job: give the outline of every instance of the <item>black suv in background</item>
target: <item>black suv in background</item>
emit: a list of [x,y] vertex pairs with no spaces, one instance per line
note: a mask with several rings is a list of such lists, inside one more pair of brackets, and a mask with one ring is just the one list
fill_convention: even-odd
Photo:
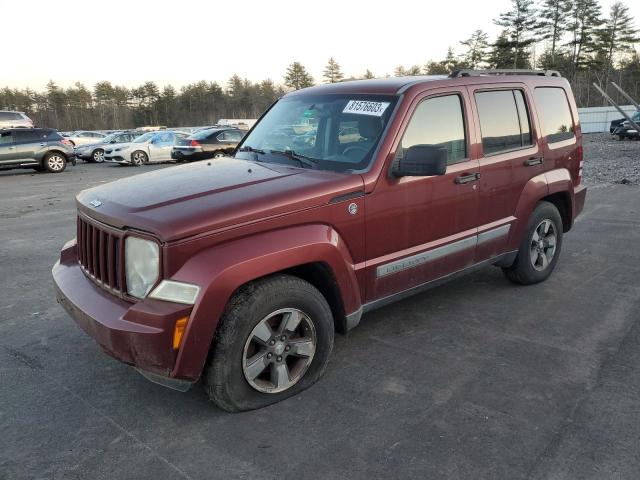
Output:
[[33,168],[38,171],[45,171],[53,173],[59,173],[64,171],[68,162],[75,162],[73,147],[69,141],[65,139],[54,129],[37,128],[29,129],[19,128],[0,130],[0,169],[15,168]]
[[221,157],[232,152],[244,136],[245,131],[235,128],[231,129],[227,128],[225,129],[213,128],[199,131],[184,139],[177,139],[175,144],[171,153],[171,158],[178,161],[190,161],[201,160],[210,158]]

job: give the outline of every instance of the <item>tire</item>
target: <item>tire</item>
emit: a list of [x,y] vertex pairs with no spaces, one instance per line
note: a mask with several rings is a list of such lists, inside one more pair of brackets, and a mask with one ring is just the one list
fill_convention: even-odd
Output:
[[526,232],[513,265],[502,269],[506,276],[512,282],[523,285],[535,284],[546,280],[552,273],[557,263],[561,251],[563,235],[563,225],[561,216],[556,206],[549,202],[543,201],[537,205],[529,219]]
[[138,150],[139,151],[134,151],[131,155],[131,159],[132,165],[136,166],[140,166],[144,164],[148,163],[148,157],[146,153],[142,151]]
[[216,151],[213,156],[213,158],[220,158],[225,156],[227,154],[223,151]]
[[97,149],[92,152],[91,157],[91,161],[97,163],[103,163],[104,161],[104,150],[102,149]]
[[56,152],[51,152],[46,154],[43,160],[43,166],[46,171],[50,173],[60,173],[64,171],[66,167],[67,163],[65,156],[63,154]]
[[[257,409],[283,400],[299,393],[314,384],[321,376],[326,368],[333,347],[334,337],[334,324],[331,310],[324,296],[311,284],[296,277],[285,275],[275,275],[249,284],[237,291],[228,304],[218,327],[203,377],[203,382],[210,400],[225,411],[234,412]],[[297,322],[293,334],[289,329],[291,322]],[[261,362],[248,362],[253,358],[259,358]],[[284,370],[286,376],[279,375]],[[265,323],[270,327],[265,330]]]

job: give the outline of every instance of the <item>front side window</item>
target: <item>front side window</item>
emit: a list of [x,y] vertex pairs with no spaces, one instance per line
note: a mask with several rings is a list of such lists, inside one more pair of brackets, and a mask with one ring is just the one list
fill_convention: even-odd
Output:
[[519,149],[532,145],[530,122],[523,94],[521,90],[502,90],[498,91],[492,91],[476,92],[475,97],[479,118],[484,154],[487,155]]
[[[245,136],[235,154],[236,158],[287,164],[296,166],[338,171],[353,171],[367,169],[397,101],[397,96],[333,94],[318,95],[308,94],[298,94],[284,98],[271,108],[250,133]],[[344,132],[347,126],[358,134]]]
[[542,130],[542,135],[546,138],[548,143],[553,143],[571,139],[574,137],[574,127],[570,109],[565,91],[561,88],[555,87],[540,87],[535,89],[535,94],[537,109],[539,113]]
[[466,144],[465,125],[460,95],[449,95],[439,97],[430,98],[423,101],[418,105],[402,138],[401,144],[396,156],[403,156],[407,149],[416,145],[437,145],[447,150],[447,163],[450,164],[459,162],[467,157]]

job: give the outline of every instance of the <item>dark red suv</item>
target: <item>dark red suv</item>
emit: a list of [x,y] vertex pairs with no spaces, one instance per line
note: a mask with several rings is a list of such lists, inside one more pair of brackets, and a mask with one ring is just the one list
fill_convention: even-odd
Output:
[[564,233],[569,231],[584,205],[586,189],[581,183],[582,165],[581,131],[569,83],[554,72],[487,72],[459,71],[449,77],[412,77],[338,83],[291,92],[272,106],[245,137],[231,157],[168,168],[86,190],[78,194],[77,238],[66,244],[53,270],[58,299],[79,325],[111,355],[135,367],[152,381],[183,390],[202,377],[211,400],[228,411],[258,408],[296,394],[314,383],[323,373],[331,353],[335,331],[344,332],[358,324],[362,314],[484,265],[500,266],[510,280],[524,285],[544,281],[557,265]]

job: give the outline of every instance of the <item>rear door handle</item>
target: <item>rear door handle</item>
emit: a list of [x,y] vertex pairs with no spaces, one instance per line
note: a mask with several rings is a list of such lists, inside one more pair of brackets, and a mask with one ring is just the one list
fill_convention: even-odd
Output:
[[455,183],[458,184],[464,184],[476,181],[480,179],[480,174],[479,172],[475,172],[475,173],[464,175],[459,176],[455,178]]
[[43,142],[39,144],[41,145],[39,146],[46,146],[47,144]]
[[524,161],[524,165],[527,166],[533,166],[538,165],[543,163],[544,159],[543,157],[533,157],[529,159]]

